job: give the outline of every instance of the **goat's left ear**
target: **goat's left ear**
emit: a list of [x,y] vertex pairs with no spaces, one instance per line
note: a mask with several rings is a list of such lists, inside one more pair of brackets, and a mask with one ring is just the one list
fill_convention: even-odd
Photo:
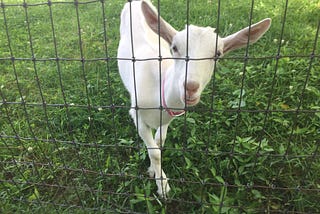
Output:
[[250,26],[250,33],[249,31],[249,27],[247,27],[239,31],[224,38],[222,38],[224,45],[223,53],[225,54],[226,53],[235,49],[237,49],[246,46],[248,42],[248,36],[249,38],[249,42],[250,44],[254,43],[259,40],[264,33],[268,30],[271,24],[271,19],[267,18]]

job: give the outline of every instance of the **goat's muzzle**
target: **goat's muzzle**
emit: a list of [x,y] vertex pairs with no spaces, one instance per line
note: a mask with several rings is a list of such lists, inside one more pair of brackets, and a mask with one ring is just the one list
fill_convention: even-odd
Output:
[[197,104],[200,100],[200,97],[198,92],[200,87],[200,84],[198,82],[194,81],[189,81],[185,84],[184,85],[185,92],[185,96],[184,100],[188,106],[192,106]]

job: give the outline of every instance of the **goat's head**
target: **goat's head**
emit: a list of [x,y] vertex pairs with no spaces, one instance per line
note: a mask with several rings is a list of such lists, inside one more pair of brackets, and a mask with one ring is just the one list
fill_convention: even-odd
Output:
[[216,40],[217,33],[216,35],[213,28],[208,27],[206,28],[189,25],[182,31],[176,33],[171,42],[171,51],[175,61],[174,66],[175,70],[174,74],[180,89],[180,96],[183,102],[190,106],[197,104],[199,102],[202,91],[210,80],[214,69],[215,62],[214,57],[223,53],[223,44],[221,40]]
[[220,38],[215,31],[215,29],[210,27],[199,27],[191,25],[187,26],[183,31],[176,31],[173,27],[160,17],[160,19],[155,9],[151,4],[146,1],[142,1],[142,10],[148,25],[153,31],[159,35],[170,44],[171,50],[174,59],[174,72],[176,83],[179,86],[181,101],[186,103],[186,105],[191,106],[196,105],[200,100],[201,93],[210,80],[212,75],[217,57],[220,57],[224,54],[232,50],[246,46],[247,44],[256,42],[269,28],[271,23],[271,19],[265,19],[224,38]]

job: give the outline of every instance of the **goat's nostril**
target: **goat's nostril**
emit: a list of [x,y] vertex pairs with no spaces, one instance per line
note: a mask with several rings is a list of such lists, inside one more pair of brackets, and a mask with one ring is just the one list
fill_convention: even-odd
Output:
[[195,92],[199,89],[200,85],[199,83],[194,81],[189,81],[191,82],[187,82],[186,86],[185,86],[187,91]]

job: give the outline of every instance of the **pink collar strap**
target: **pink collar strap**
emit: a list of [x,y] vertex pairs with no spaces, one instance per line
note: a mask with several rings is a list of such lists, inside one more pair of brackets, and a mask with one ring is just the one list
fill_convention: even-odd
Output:
[[165,83],[165,75],[163,75],[162,85],[161,88],[162,104],[167,113],[172,117],[175,117],[183,115],[185,112],[184,110],[176,112],[174,111],[171,110],[173,109],[168,108],[165,100],[165,93],[164,89]]

